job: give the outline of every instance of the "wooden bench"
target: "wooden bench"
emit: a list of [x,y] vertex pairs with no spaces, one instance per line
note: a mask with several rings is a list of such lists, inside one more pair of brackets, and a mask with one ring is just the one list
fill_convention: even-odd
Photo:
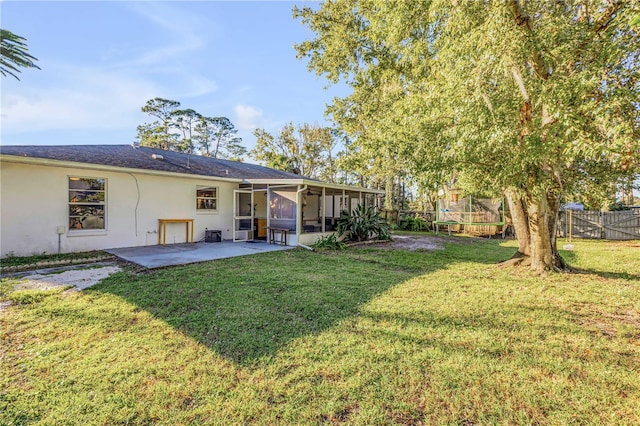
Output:
[[286,238],[287,240],[287,235],[290,230],[287,228],[282,228],[270,227],[268,228],[269,232],[269,244],[275,244],[276,242],[275,236],[277,232],[280,236],[280,239],[279,243],[282,245],[287,245]]

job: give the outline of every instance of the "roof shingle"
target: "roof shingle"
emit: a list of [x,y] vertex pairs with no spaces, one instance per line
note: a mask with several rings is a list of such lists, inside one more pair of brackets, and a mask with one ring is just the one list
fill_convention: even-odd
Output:
[[[309,179],[302,176],[257,165],[170,151],[147,147],[130,145],[58,145],[54,146],[0,146],[0,154],[5,155],[74,162],[137,169],[215,177],[242,179]],[[153,159],[154,154],[164,159]]]

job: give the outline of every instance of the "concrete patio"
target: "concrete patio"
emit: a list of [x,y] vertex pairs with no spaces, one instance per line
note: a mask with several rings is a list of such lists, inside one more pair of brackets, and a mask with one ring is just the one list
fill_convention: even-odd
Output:
[[171,266],[187,264],[239,256],[249,255],[267,252],[292,249],[295,247],[269,244],[265,241],[239,242],[224,241],[215,243],[186,243],[109,249],[105,251],[125,260],[150,269]]

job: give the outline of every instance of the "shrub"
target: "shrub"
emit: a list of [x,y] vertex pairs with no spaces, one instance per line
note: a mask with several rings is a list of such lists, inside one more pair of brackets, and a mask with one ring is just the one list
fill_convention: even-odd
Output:
[[622,211],[631,210],[631,207],[627,206],[627,205],[620,201],[619,201],[609,204],[608,209],[610,211]]
[[324,236],[319,239],[314,243],[312,247],[317,250],[337,250],[345,248],[345,243],[339,240],[337,235],[335,233]]
[[414,217],[408,216],[403,218],[400,224],[400,228],[404,230],[413,231],[424,231],[429,230],[430,227],[428,222],[417,216]]
[[389,226],[385,219],[377,212],[373,206],[366,207],[360,203],[350,215],[347,211],[342,211],[340,217],[337,221],[337,228],[338,240],[345,239],[345,240],[358,242],[370,239],[389,240],[391,237]]

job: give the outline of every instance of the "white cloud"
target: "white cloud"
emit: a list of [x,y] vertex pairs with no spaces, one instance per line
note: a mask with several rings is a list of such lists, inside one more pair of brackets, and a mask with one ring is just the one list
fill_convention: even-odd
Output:
[[73,84],[54,85],[47,88],[36,88],[15,93],[5,93],[2,98],[3,124],[3,133],[17,133],[55,129],[103,128],[112,126],[125,127],[133,124],[139,116],[140,109],[146,100],[154,96],[157,90],[153,85],[145,81],[109,73],[99,72],[93,68],[73,73],[74,80]]
[[197,97],[214,92],[218,89],[216,82],[195,70],[189,65],[188,60],[195,52],[204,48],[206,43],[197,33],[197,28],[203,25],[199,16],[186,16],[180,9],[161,3],[135,3],[126,3],[129,9],[159,27],[164,38],[150,45],[124,50],[114,47],[108,48],[98,64],[60,63],[51,58],[41,57],[42,73],[33,78],[29,87],[25,83],[5,85],[1,98],[2,120],[2,135],[15,134],[58,129],[70,130],[79,129],[133,129],[148,119],[139,111],[146,101],[157,96],[176,100],[188,106],[188,98]]
[[131,58],[114,64],[115,69],[143,75],[164,77],[170,79],[175,86],[174,93],[165,94],[169,97],[178,100],[205,95],[216,91],[218,87],[215,81],[200,74],[188,65],[189,61],[198,55],[194,54],[206,47],[206,40],[198,34],[206,32],[205,26],[211,26],[210,22],[206,23],[197,15],[185,13],[182,8],[177,8],[165,3],[149,2],[124,3],[130,10],[159,27],[164,38],[157,37],[156,45],[145,46],[143,53],[130,52]]
[[133,11],[162,29],[162,33],[171,39],[170,44],[165,44],[162,40],[158,39],[158,46],[152,47],[147,50],[141,55],[120,65],[128,67],[133,66],[151,66],[164,64],[169,60],[186,56],[205,47],[206,43],[203,38],[198,35],[197,29],[203,25],[199,16],[184,13],[181,9],[166,4],[154,2],[134,2],[125,4]]
[[149,118],[142,115],[141,108],[148,100],[158,96],[177,100],[187,105],[187,98],[201,96],[217,90],[216,83],[203,77],[177,71],[175,75],[179,83],[171,88],[166,87],[140,75],[124,73],[116,73],[94,68],[67,70],[62,68],[55,73],[69,76],[57,81],[52,81],[45,87],[37,87],[19,90],[4,90],[1,99],[2,121],[2,134],[11,134],[54,129],[107,128],[105,127],[134,128]]
[[218,87],[215,81],[197,74],[191,74],[185,70],[181,73],[177,73],[176,78],[182,78],[182,86],[180,98],[182,99],[186,98],[202,96],[217,91]]
[[253,130],[261,125],[262,121],[263,114],[261,110],[250,106],[240,104],[235,106],[234,110],[236,115],[236,123],[239,129],[252,131]]

